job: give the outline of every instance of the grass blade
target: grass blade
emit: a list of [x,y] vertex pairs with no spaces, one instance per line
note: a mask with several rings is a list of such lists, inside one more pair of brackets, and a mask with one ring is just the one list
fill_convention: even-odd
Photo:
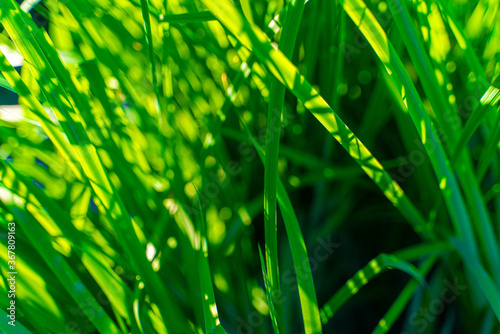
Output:
[[169,14],[165,15],[161,22],[167,22],[171,24],[178,24],[197,23],[211,21],[216,19],[211,12],[207,11],[200,12],[191,13],[177,14]]
[[450,242],[454,245],[457,250],[461,255],[465,265],[468,269],[475,281],[479,286],[484,294],[492,309],[498,321],[500,321],[500,292],[498,288],[493,280],[480,263],[476,261],[470,252],[464,244],[460,240],[452,239]]
[[[167,291],[148,261],[142,245],[134,232],[134,227],[121,199],[116,192],[96,150],[84,129],[79,112],[89,109],[88,102],[82,96],[73,79],[57,54],[44,35],[26,15],[15,1],[8,0],[0,2],[0,8],[4,27],[15,42],[33,74],[39,81],[39,85],[45,94],[64,130],[93,189],[115,226],[115,230],[126,253],[135,269],[142,274],[146,287],[158,304],[166,323],[175,327],[184,325],[174,321],[179,315],[179,309],[172,306],[172,295]],[[76,105],[71,104],[69,94]],[[43,38],[36,39],[35,34]],[[22,30],[18,27],[29,27]],[[65,90],[61,83],[65,85]]]
[[[280,135],[282,126],[281,122],[285,95],[285,87],[276,79],[272,79],[271,86],[266,137],[266,157],[264,183],[264,209],[265,231],[265,249],[267,269],[272,296],[281,296],[279,273],[277,235],[276,191],[277,183]],[[304,0],[292,0],[287,4],[288,11],[285,17],[278,49],[282,51],[284,55],[291,59],[292,56],[304,7]],[[276,302],[274,306],[280,332],[285,333],[282,305]],[[311,332],[309,327],[306,327],[306,333],[314,333],[319,332],[317,327]],[[310,319],[305,319],[308,323]]]
[[[386,333],[390,330],[397,319],[401,314],[408,304],[414,292],[419,284],[418,280],[412,279],[405,287],[396,300],[384,316],[379,322],[377,326],[372,333],[375,334],[379,334]],[[422,276],[426,276],[438,259],[435,257],[430,257],[422,264],[419,270]]]
[[372,260],[348,280],[342,288],[337,291],[325,304],[321,310],[321,316],[323,324],[326,324],[344,304],[364,286],[370,282],[373,278],[385,272],[390,269],[397,269],[406,273],[413,277],[417,282],[423,285],[426,285],[424,275],[413,265],[393,255],[382,253]]
[[203,216],[203,211],[198,193],[196,189],[196,194],[200,211],[200,220],[198,224],[198,229],[199,237],[197,238],[198,244],[196,245],[199,277],[205,325],[205,333],[213,333],[218,328],[218,333],[226,333],[220,324],[220,321],[218,315],[214,292],[213,288],[212,277],[208,260],[208,242],[206,236],[205,222]]
[[257,28],[250,25],[232,5],[225,0],[216,2],[202,1],[222,23],[230,31],[237,37],[240,42],[254,52],[259,59],[265,64],[273,75],[277,78],[291,91],[334,137],[377,185],[385,195],[410,223],[419,234],[429,235],[423,218],[406,196],[399,185],[394,181],[370,152],[352,132],[311,85],[305,79],[284,55],[279,51],[273,48],[263,33]]
[[274,306],[274,304],[272,292],[270,284],[268,278],[269,277],[266,270],[266,266],[260,245],[259,246],[259,258],[260,258],[263,275],[264,285],[265,283],[266,297],[267,297],[270,311],[269,311],[274,331],[275,334],[279,334],[279,330],[277,321],[276,312]]

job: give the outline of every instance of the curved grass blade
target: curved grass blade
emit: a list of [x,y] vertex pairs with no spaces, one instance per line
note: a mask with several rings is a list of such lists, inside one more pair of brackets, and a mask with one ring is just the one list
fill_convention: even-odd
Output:
[[411,261],[419,259],[423,256],[438,255],[442,255],[447,252],[453,251],[454,249],[451,243],[447,242],[439,242],[435,243],[424,243],[413,246],[408,247],[394,252],[393,255],[402,260],[407,261]]
[[493,130],[490,135],[487,139],[486,144],[482,152],[478,162],[477,171],[477,177],[478,181],[482,181],[484,178],[495,156],[495,152],[498,148],[498,144],[500,141],[500,113],[494,125]]
[[[277,235],[277,211],[276,192],[278,173],[279,145],[282,123],[281,125],[282,114],[286,89],[276,78],[272,78],[269,100],[269,105],[266,138],[266,146],[264,184],[264,212],[265,234],[265,250],[268,278],[272,296],[281,296],[279,273]],[[291,58],[294,50],[299,27],[304,9],[304,0],[292,0],[287,5],[288,11],[285,17],[278,49],[281,50],[286,57]],[[285,332],[283,313],[281,302],[274,305],[279,329],[283,334]],[[309,333],[309,328],[306,326],[306,333]],[[317,332],[317,328],[312,332]]]
[[372,260],[361,269],[338,290],[326,303],[321,310],[321,315],[322,323],[325,324],[334,316],[338,309],[342,306],[364,286],[375,277],[385,272],[390,269],[397,269],[406,273],[413,277],[417,282],[425,286],[426,284],[423,274],[412,264],[401,259],[394,255],[386,254],[382,253]]
[[[5,77],[4,75],[0,75],[0,87],[2,87],[12,92],[16,93],[15,89],[12,86],[9,82]],[[1,49],[0,51],[1,53]]]
[[[371,334],[379,334],[386,333],[390,330],[394,323],[401,314],[408,304],[415,291],[419,284],[418,280],[412,279],[405,287],[396,300],[384,316],[379,322],[376,327]],[[419,269],[420,274],[425,277],[429,272],[437,260],[437,257],[434,256],[429,258],[423,263]]]

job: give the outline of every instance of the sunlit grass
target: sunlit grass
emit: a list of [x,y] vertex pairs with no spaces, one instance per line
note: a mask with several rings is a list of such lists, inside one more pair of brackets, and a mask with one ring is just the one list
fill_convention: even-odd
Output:
[[[0,226],[4,237],[0,249],[1,331],[8,333],[268,333],[497,333],[500,329],[500,199],[498,145],[500,139],[498,50],[500,37],[498,1],[300,0],[168,0],[54,0],[28,1],[0,0],[0,105],[11,103],[0,113]],[[11,277],[8,237],[15,222],[16,327],[9,324]]]

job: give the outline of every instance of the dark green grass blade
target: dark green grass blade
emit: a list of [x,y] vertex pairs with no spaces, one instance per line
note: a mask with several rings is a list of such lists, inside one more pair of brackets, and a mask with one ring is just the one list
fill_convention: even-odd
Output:
[[[154,49],[153,41],[153,37],[151,25],[149,6],[149,0],[141,0],[141,5],[142,13],[144,24],[144,28],[146,39],[146,43],[148,46],[148,50],[150,62],[151,71],[153,88],[158,102],[161,107],[160,101],[160,97],[159,84],[157,76],[156,63]],[[160,121],[160,115],[158,115],[158,124]]]
[[477,177],[478,181],[482,181],[484,178],[494,158],[497,153],[498,148],[498,144],[500,141],[500,117],[498,115],[492,131],[487,139],[488,139],[479,159],[477,169]]

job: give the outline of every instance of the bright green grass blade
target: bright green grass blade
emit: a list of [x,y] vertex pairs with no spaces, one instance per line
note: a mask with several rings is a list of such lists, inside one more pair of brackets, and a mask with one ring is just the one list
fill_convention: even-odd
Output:
[[[265,233],[265,249],[267,269],[272,296],[280,296],[281,292],[280,285],[278,259],[276,197],[276,192],[278,172],[279,147],[282,124],[281,122],[286,89],[277,79],[273,78],[270,91],[266,138],[266,157],[264,180],[264,211]],[[293,0],[288,3],[288,11],[285,17],[280,40],[278,47],[286,57],[291,58],[292,56],[304,8],[304,0]],[[274,306],[280,332],[285,333],[283,312],[281,303],[275,303]],[[306,327],[306,333],[313,333]],[[313,332],[317,332],[316,328]]]
[[[457,15],[454,6],[447,1],[438,0],[439,5],[445,19],[457,42],[458,47],[463,51],[463,56],[471,72],[463,71],[463,77],[467,80],[468,84],[466,87],[472,86],[469,91],[474,100],[479,101],[482,96],[484,91],[490,86],[490,82],[487,77],[475,48],[471,42],[466,36],[461,24],[457,19]],[[487,117],[490,123],[496,122],[491,112]],[[488,128],[488,123],[484,125]]]
[[[497,86],[500,84],[500,78],[496,78],[482,97],[480,101],[480,105],[478,109],[476,109],[467,122],[462,134],[461,140],[463,137],[464,147],[472,136],[473,133],[481,123],[485,121],[485,118],[490,111],[496,111],[498,115],[498,102],[500,101],[500,91]],[[477,175],[479,182],[483,179],[495,155],[500,137],[500,127],[499,116],[497,115],[496,120],[492,128],[493,130],[488,137],[484,148],[479,159],[477,170]],[[471,123],[469,129],[467,126]],[[457,149],[461,149],[460,145]],[[469,131],[465,132],[467,128]]]
[[481,1],[477,1],[477,5],[472,14],[468,20],[466,25],[465,30],[467,37],[472,40],[477,39],[481,36],[483,32],[490,30],[495,22],[495,18],[498,11],[499,4],[498,0],[485,0]]
[[117,312],[117,314],[125,319],[129,322],[133,318],[129,313],[127,306],[131,300],[131,292],[129,289],[107,263],[103,255],[96,249],[87,245],[83,245],[82,252],[82,262],[110,301],[111,304]]
[[277,196],[289,240],[293,260],[296,270],[300,270],[305,275],[297,275],[297,282],[299,289],[299,295],[301,303],[302,313],[304,320],[304,326],[306,333],[320,333],[322,330],[318,305],[312,273],[307,251],[298,220],[283,183],[279,180],[277,186]]
[[279,51],[273,48],[262,31],[246,22],[239,12],[230,3],[225,0],[214,2],[204,0],[203,2],[214,14],[220,20],[224,26],[236,36],[240,42],[254,52],[258,58],[262,61],[275,77],[279,79],[306,107],[334,137],[377,185],[391,202],[403,215],[418,233],[429,236],[424,219],[406,196],[400,186],[391,178],[378,161],[328,105],[318,93],[305,79],[285,56]]
[[321,310],[321,315],[322,323],[325,324],[334,316],[337,311],[341,307],[364,286],[370,282],[374,278],[390,269],[397,269],[406,273],[416,279],[416,281],[423,285],[426,285],[424,276],[414,265],[399,258],[394,255],[386,254],[382,253],[372,260],[348,280],[325,304]]
[[[152,15],[156,18],[159,18],[161,14],[154,6],[148,6],[147,9],[150,15]],[[132,3],[138,7],[140,7],[142,11],[142,1],[144,0],[130,0],[131,4]]]
[[151,21],[149,15],[149,0],[141,0],[141,6],[144,24],[144,30],[146,38],[146,43],[148,46],[150,62],[152,77],[153,88],[154,88],[157,99],[159,100],[160,95],[159,94],[158,80],[157,77],[156,64],[154,51],[152,30],[151,25]]
[[480,182],[483,180],[496,154],[496,150],[498,149],[498,144],[500,141],[500,113],[495,123],[492,131],[480,156],[477,168],[477,178]]
[[453,251],[454,249],[452,245],[448,242],[439,242],[435,243],[424,243],[413,246],[408,247],[394,252],[393,254],[398,258],[407,261],[412,261],[418,259],[423,256],[432,255],[442,255],[447,252]]
[[[281,107],[274,105],[284,103],[276,102],[277,94],[272,88],[269,109],[266,143],[266,161],[265,165],[264,206],[265,243],[266,264],[269,284],[271,291],[271,295],[277,297],[281,295],[278,259],[276,195],[276,181],[278,174],[279,145],[281,124]],[[278,323],[278,327],[283,333],[285,332],[282,305],[276,303],[274,306]],[[273,89],[278,84],[273,83]],[[274,302],[273,297],[270,302]]]
[[[387,333],[392,327],[394,323],[401,314],[408,304],[411,298],[419,284],[418,279],[412,279],[405,287],[396,300],[384,316],[379,322],[377,326],[372,333],[377,334]],[[425,277],[431,269],[437,260],[437,257],[431,257],[425,261],[418,270],[421,274],[421,275]]]
[[2,87],[12,92],[16,92],[15,90],[9,82],[5,77],[4,75],[0,75],[0,87]]
[[[87,25],[82,22],[78,22],[78,26],[75,29],[75,33],[84,37],[95,54],[96,59],[110,70],[112,75],[117,79],[120,87],[124,92],[131,103],[138,109],[136,115],[141,120],[141,124],[144,126],[144,130],[149,130],[151,126],[158,127],[145,115],[156,114],[157,110],[153,109],[151,105],[147,104],[147,100],[142,97],[145,92],[143,85],[138,85],[130,81],[131,68],[124,63],[124,59],[119,55],[112,53],[109,49],[102,45],[102,37],[98,32],[107,26],[98,21],[93,20],[91,21],[86,21]],[[66,5],[73,15],[79,16],[83,14],[80,12],[82,3],[77,4],[67,1]],[[147,70],[143,70],[142,75],[146,77]],[[93,58],[87,56],[82,58],[89,60]],[[93,12],[93,7],[86,9]],[[132,55],[128,52],[124,57]],[[116,33],[121,34],[122,30]],[[149,79],[146,81],[149,86]],[[143,24],[143,19],[140,23]]]
[[[15,299],[17,311],[16,314],[16,327],[19,320],[24,324],[33,328],[47,332],[49,327],[56,332],[64,330],[66,323],[66,312],[62,307],[58,307],[61,303],[61,298],[57,298],[56,294],[48,294],[53,289],[59,289],[64,295],[65,291],[61,289],[59,281],[45,265],[39,256],[33,257],[32,252],[36,251],[32,247],[25,242],[26,239],[18,234],[16,236],[16,264],[15,272],[17,272],[16,279],[16,295]],[[9,285],[6,279],[10,276],[9,271],[8,261],[10,261],[8,250],[7,242],[4,244],[0,245],[0,251],[4,254],[0,259],[0,263],[3,269],[0,273],[3,279],[0,284],[4,283],[1,289],[3,295],[0,299],[0,304],[7,308],[3,309],[10,313],[7,307],[10,303],[9,296]],[[7,231],[7,224],[4,224],[5,234]],[[4,318],[6,323],[12,319]]]

